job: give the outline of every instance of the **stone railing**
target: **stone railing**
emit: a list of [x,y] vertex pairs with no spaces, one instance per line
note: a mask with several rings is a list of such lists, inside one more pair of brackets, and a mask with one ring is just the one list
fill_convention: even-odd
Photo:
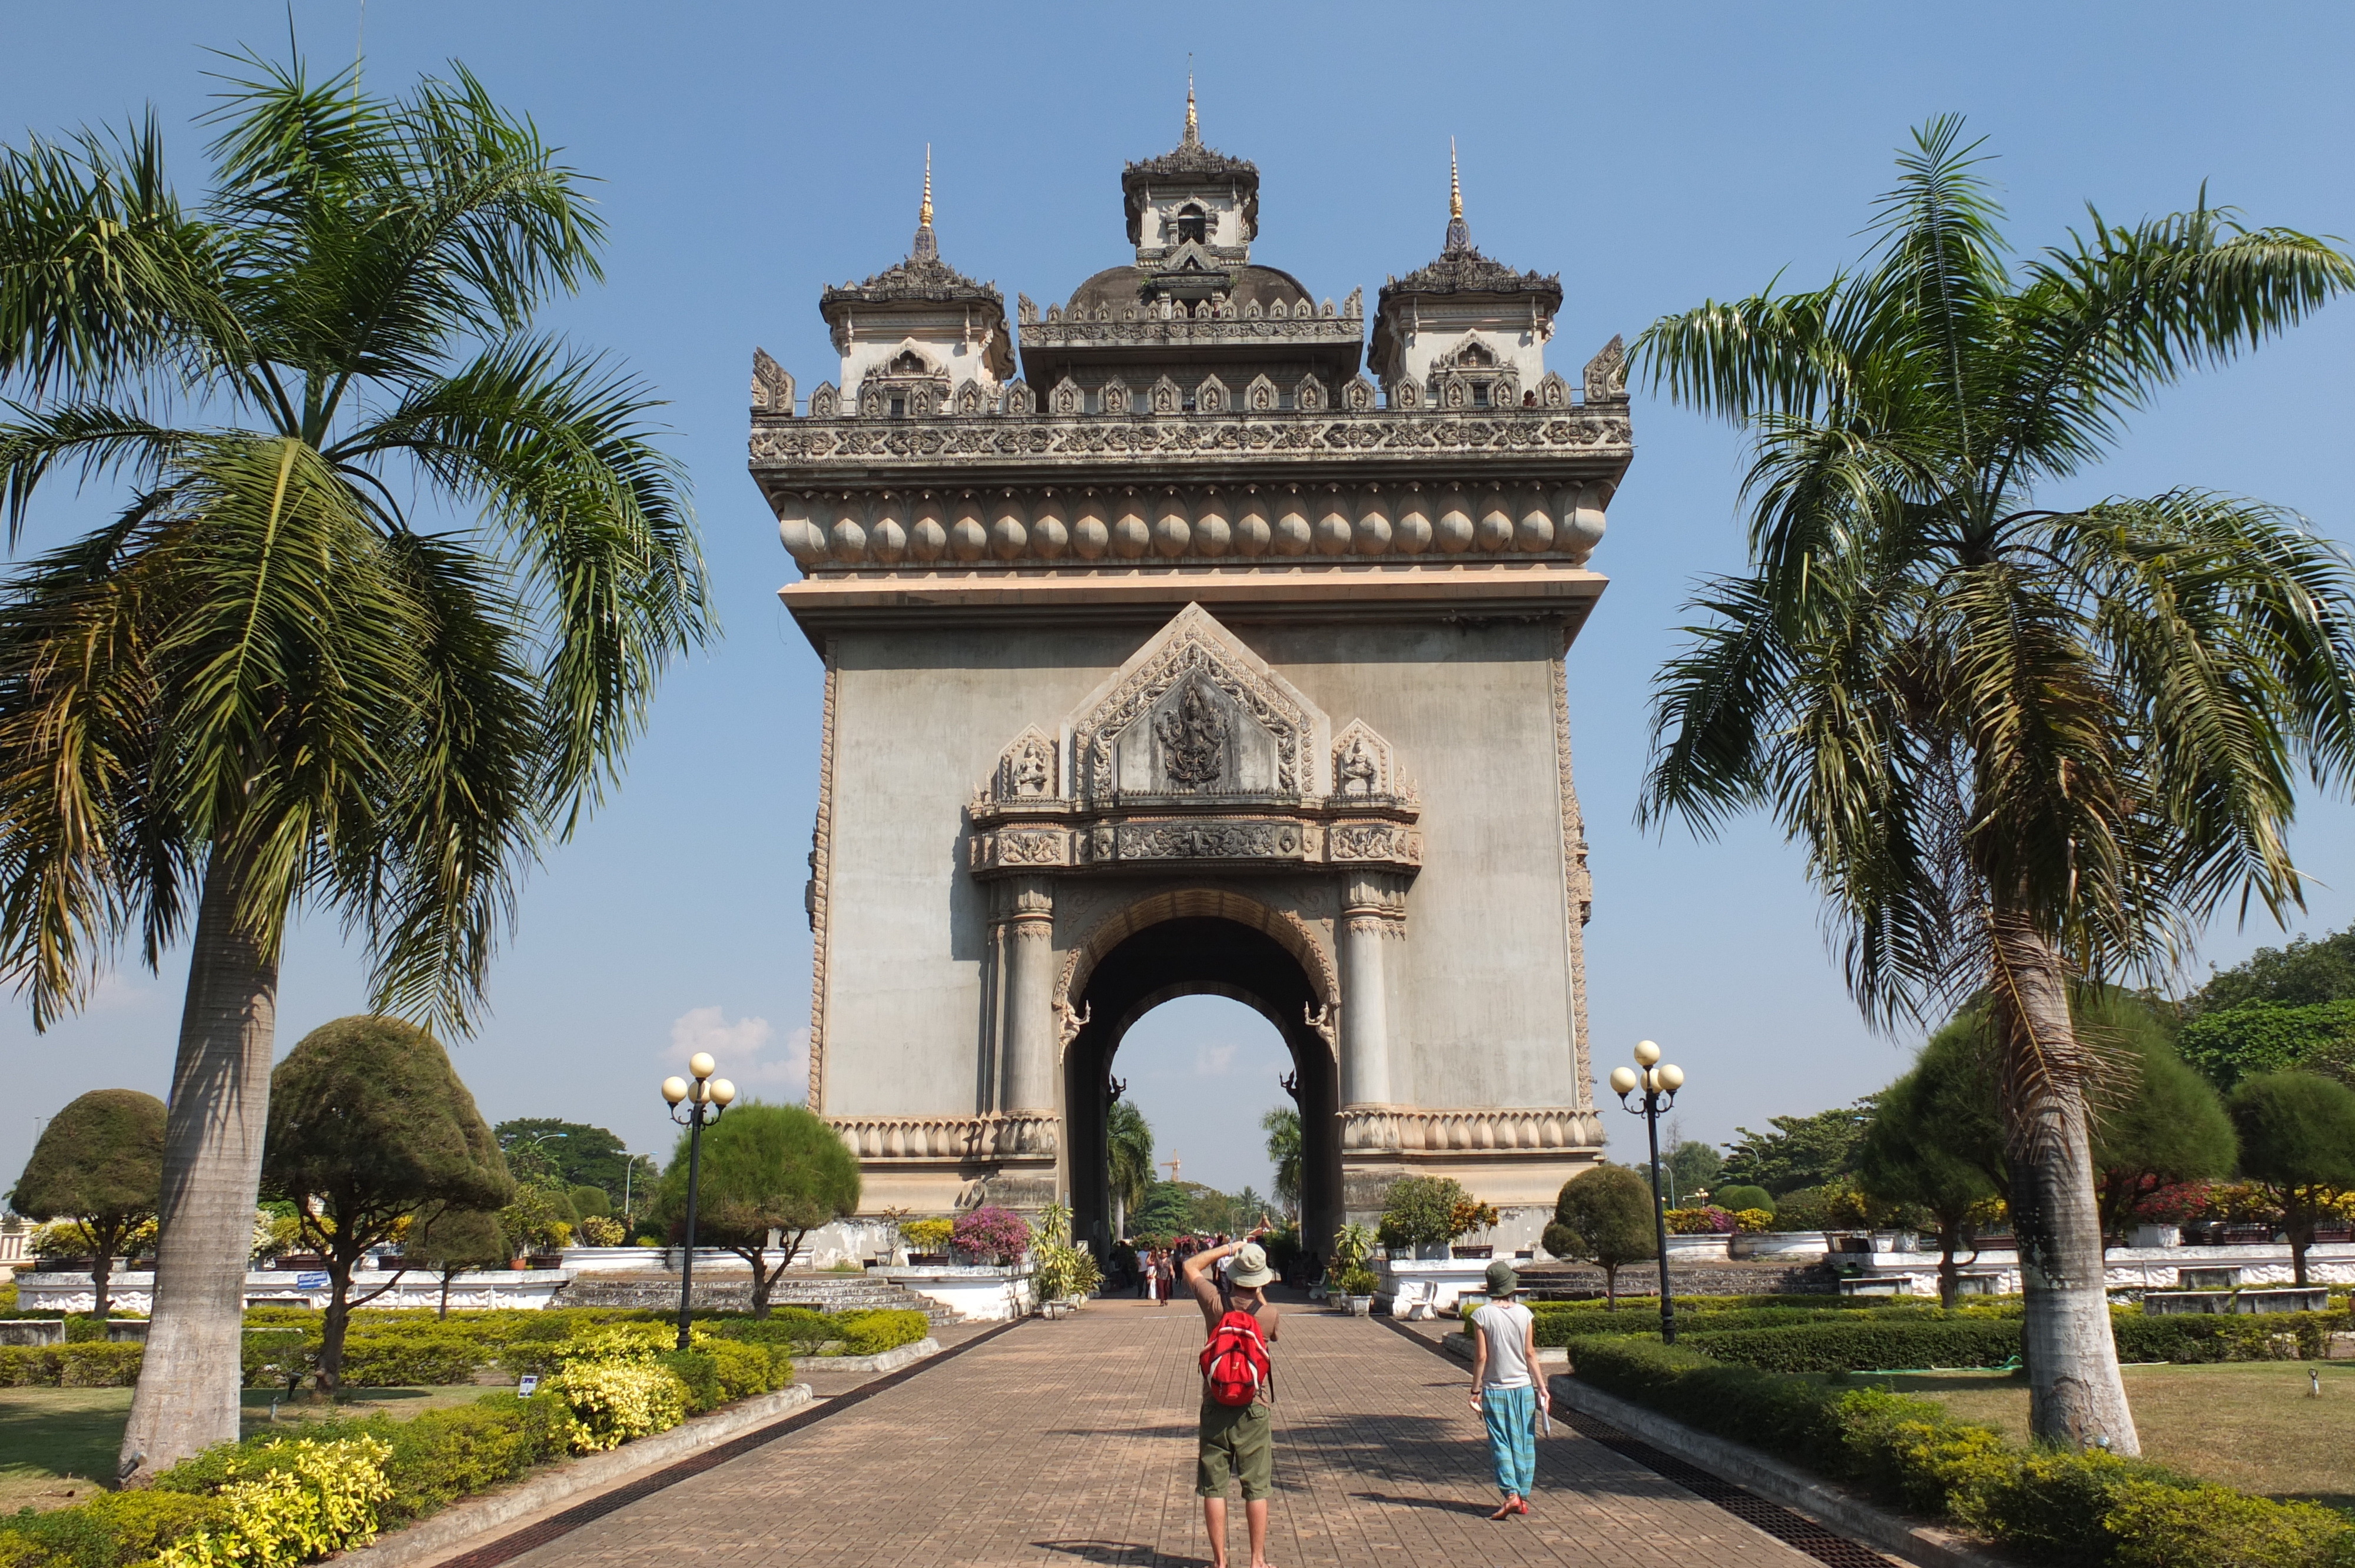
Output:
[[965,1117],[830,1116],[826,1118],[842,1138],[847,1147],[863,1160],[931,1160],[1028,1157],[1053,1158],[1060,1149],[1060,1118],[1049,1112],[1020,1112]]

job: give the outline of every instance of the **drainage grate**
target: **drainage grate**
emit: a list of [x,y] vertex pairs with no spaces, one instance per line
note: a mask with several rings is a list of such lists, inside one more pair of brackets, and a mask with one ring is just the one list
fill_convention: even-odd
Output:
[[533,1524],[444,1562],[440,1568],[496,1568],[605,1516],[842,1411],[1023,1324],[1019,1318],[880,1378],[716,1446],[638,1479],[598,1494]]
[[[1817,1522],[1631,1436],[1598,1418],[1574,1412],[1558,1410],[1554,1419],[1648,1469],[1829,1568],[1895,1568],[1892,1560]],[[1388,1318],[1384,1325],[1455,1364],[1455,1358],[1435,1340]]]

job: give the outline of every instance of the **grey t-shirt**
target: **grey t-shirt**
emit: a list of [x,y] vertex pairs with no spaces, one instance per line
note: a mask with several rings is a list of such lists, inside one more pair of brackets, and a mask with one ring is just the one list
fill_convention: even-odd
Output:
[[1471,1319],[1474,1330],[1486,1338],[1487,1353],[1484,1387],[1521,1387],[1532,1385],[1532,1372],[1525,1352],[1525,1331],[1533,1319],[1529,1309],[1517,1302],[1492,1301],[1476,1309]]

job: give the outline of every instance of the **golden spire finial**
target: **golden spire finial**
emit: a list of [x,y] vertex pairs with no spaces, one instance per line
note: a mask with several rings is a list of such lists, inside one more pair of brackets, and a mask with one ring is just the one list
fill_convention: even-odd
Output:
[[1450,216],[1452,220],[1460,220],[1464,216],[1455,139],[1450,137],[1451,176]]
[[920,227],[930,227],[932,221],[931,152],[929,143],[926,144],[922,195],[920,209]]
[[1189,66],[1187,97],[1184,143],[1188,145],[1197,144],[1199,141],[1199,122],[1192,72]]

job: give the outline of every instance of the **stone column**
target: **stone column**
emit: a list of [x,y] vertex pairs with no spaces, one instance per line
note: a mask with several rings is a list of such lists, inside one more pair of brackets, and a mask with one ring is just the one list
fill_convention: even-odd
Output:
[[1052,1005],[1052,895],[1050,880],[1042,876],[1024,876],[1003,883],[1004,964],[1004,1090],[999,1107],[1006,1113],[1050,1113],[1054,1107],[1057,1034]]
[[1387,1014],[1385,945],[1404,934],[1404,900],[1401,882],[1394,874],[1356,873],[1347,879],[1338,959],[1341,1002],[1339,1027],[1341,1097],[1344,1107],[1393,1105]]

